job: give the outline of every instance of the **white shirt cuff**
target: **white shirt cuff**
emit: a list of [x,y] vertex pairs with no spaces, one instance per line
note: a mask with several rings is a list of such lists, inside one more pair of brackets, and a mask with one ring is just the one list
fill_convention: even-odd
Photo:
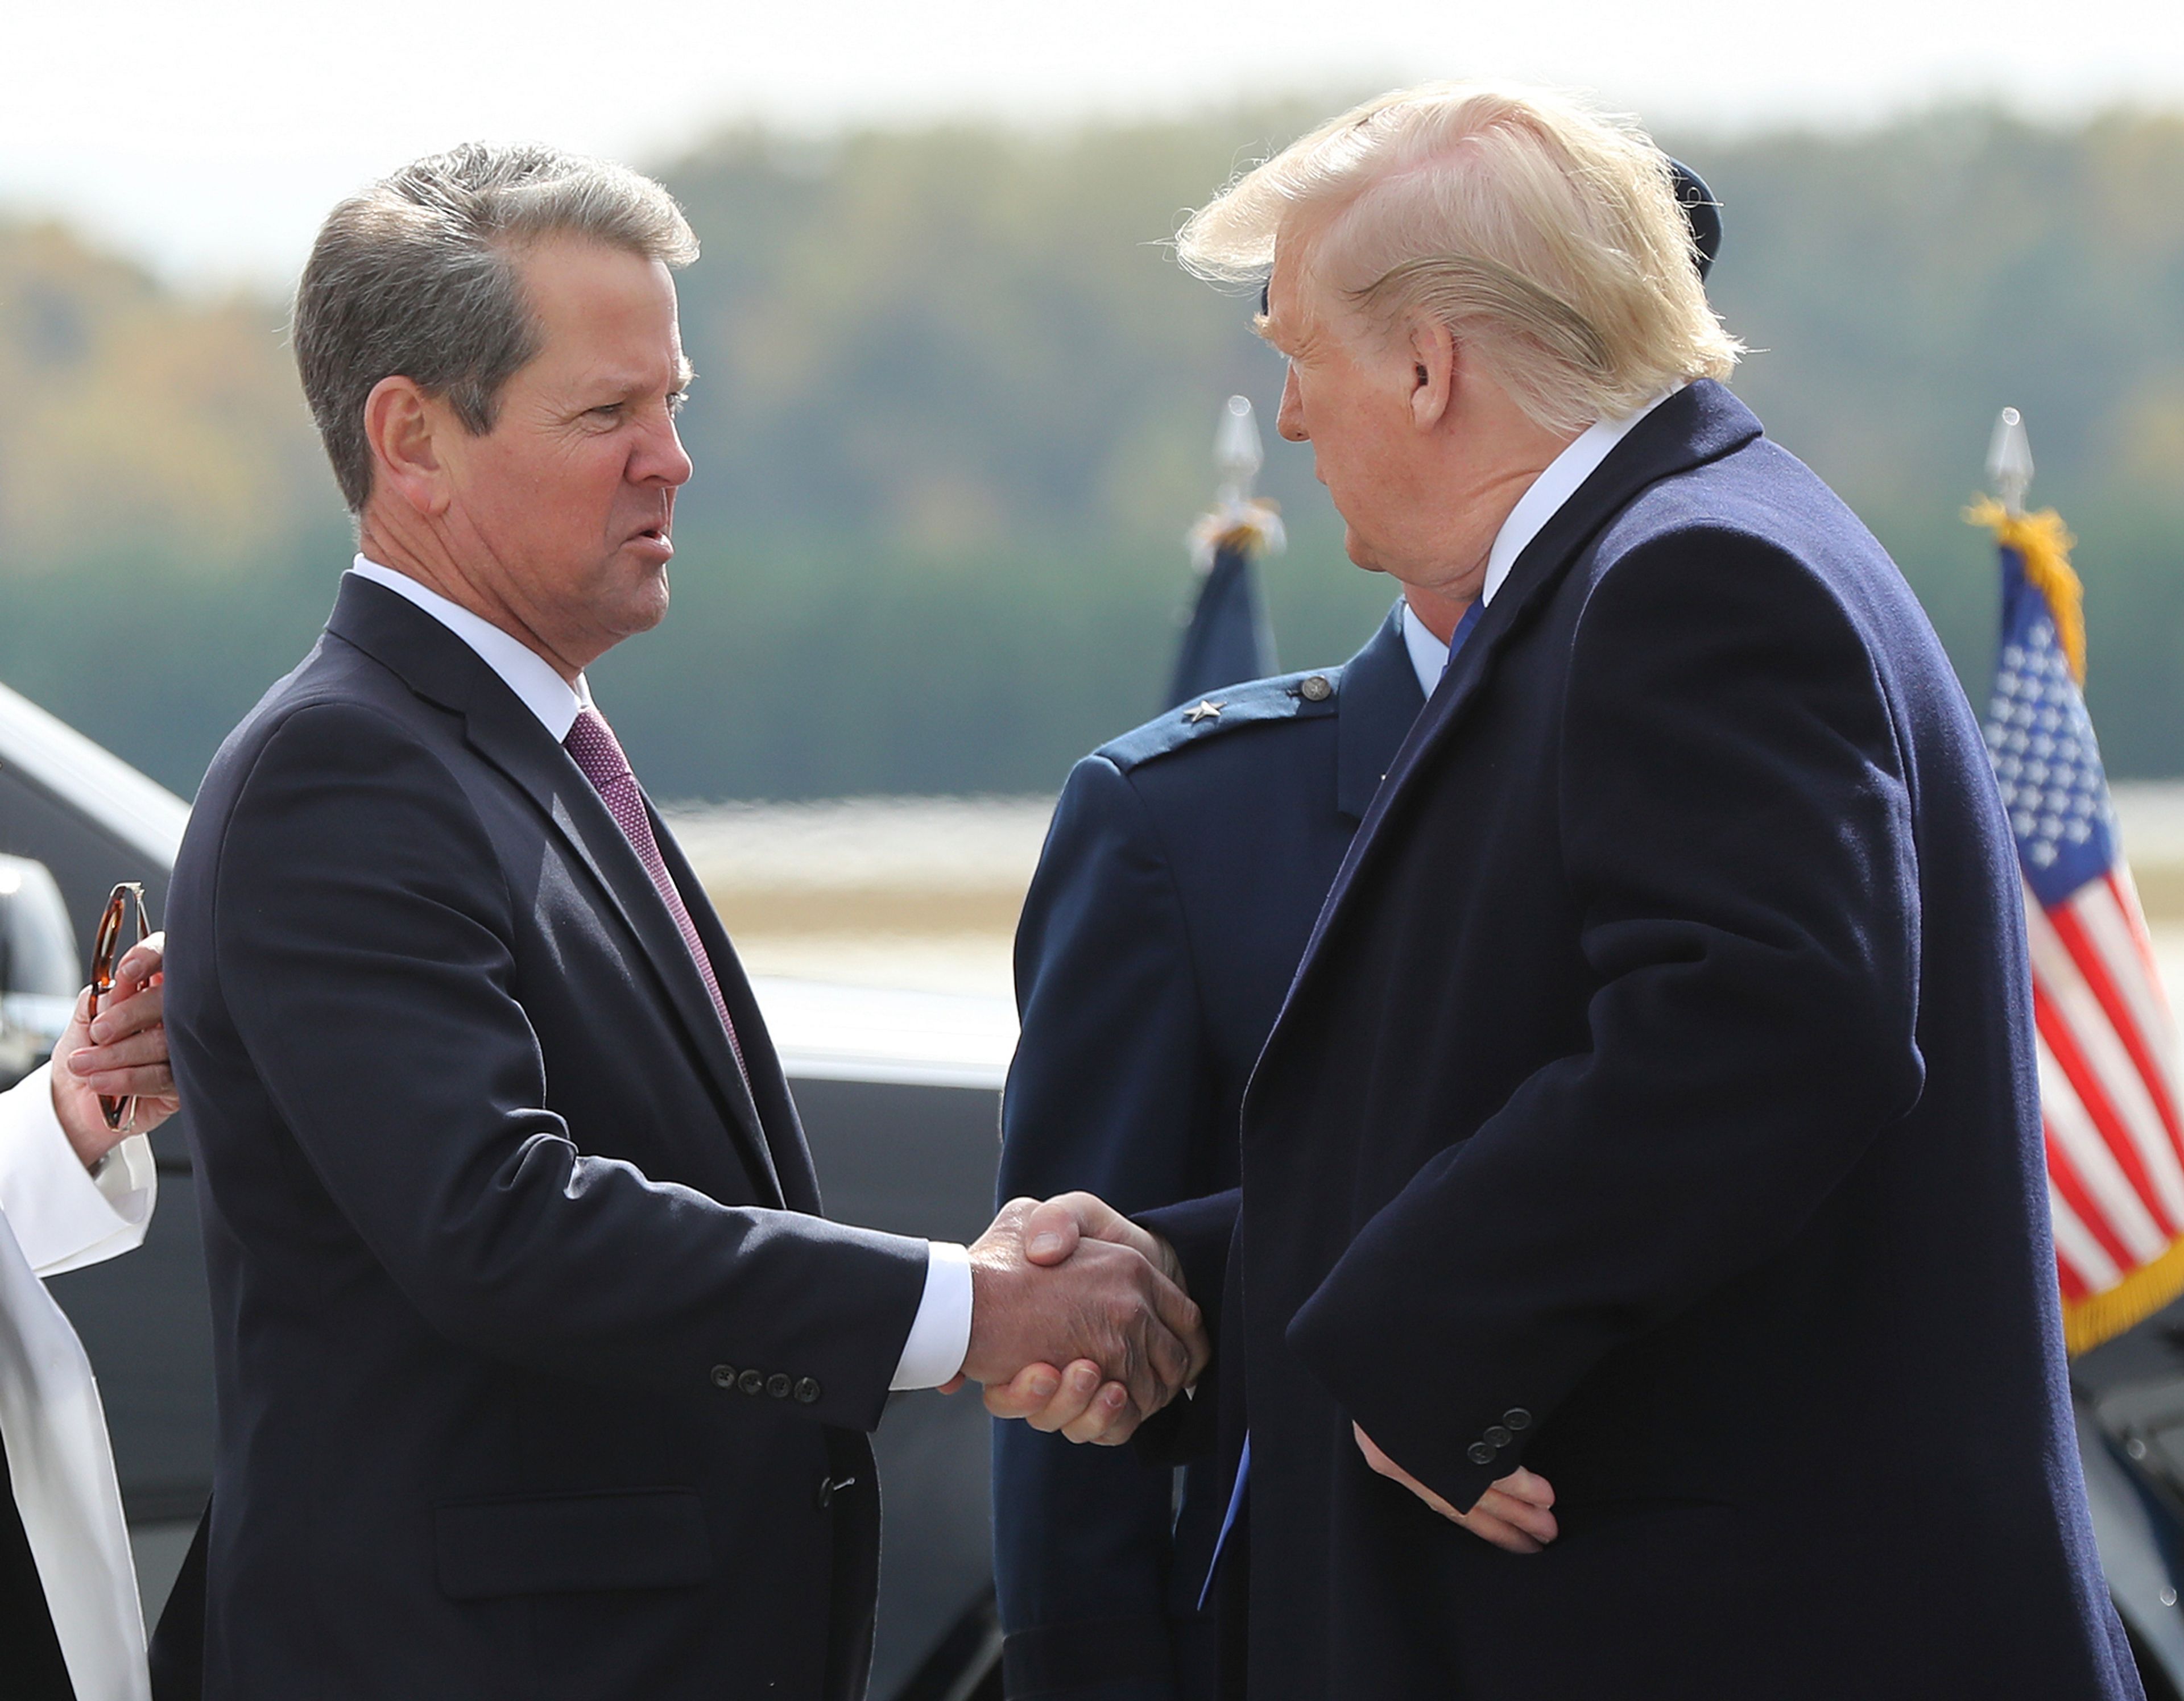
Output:
[[156,1201],[156,1170],[148,1139],[133,1135],[114,1147],[94,1174],[86,1168],[54,1113],[48,1063],[0,1096],[0,1207],[27,1261],[42,1278],[98,1263],[141,1245]]
[[973,1287],[967,1247],[956,1243],[931,1242],[922,1297],[889,1387],[892,1391],[934,1387],[952,1380],[962,1369],[970,1342]]

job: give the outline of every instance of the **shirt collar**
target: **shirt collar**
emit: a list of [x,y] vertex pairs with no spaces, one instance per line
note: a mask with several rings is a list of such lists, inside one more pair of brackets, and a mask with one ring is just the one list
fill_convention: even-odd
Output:
[[592,706],[588,682],[581,673],[574,689],[536,652],[504,631],[399,572],[357,555],[349,572],[394,592],[440,622],[475,652],[532,711],[557,743],[565,740],[580,711]]
[[1676,390],[1664,391],[1623,419],[1596,421],[1564,449],[1518,500],[1497,535],[1490,550],[1479,600],[1490,605],[1523,551],[1630,431]]
[[1406,600],[1402,605],[1401,616],[1403,639],[1409,659],[1424,694],[1430,699],[1447,662],[1448,647],[1430,631]]

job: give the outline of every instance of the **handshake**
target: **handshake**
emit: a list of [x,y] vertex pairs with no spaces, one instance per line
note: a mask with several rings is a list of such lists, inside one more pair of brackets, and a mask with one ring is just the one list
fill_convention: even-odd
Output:
[[961,1373],[943,1391],[974,1380],[983,1385],[989,1411],[1078,1442],[1119,1446],[1148,1418],[1196,1381],[1211,1353],[1200,1310],[1184,1290],[1180,1264],[1171,1248],[1092,1195],[1080,1191],[1042,1202],[1020,1198],[1007,1204],[970,1250],[974,1297],[970,1343]]

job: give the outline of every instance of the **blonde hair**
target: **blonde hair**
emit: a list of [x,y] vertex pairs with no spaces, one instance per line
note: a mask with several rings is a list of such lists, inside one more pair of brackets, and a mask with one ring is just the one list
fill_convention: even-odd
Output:
[[1183,265],[1209,282],[1253,283],[1271,270],[1279,244],[1301,244],[1302,276],[1338,293],[1384,335],[1426,314],[1474,350],[1530,418],[1558,432],[1629,414],[1663,390],[1699,376],[1727,377],[1743,349],[1709,308],[1666,155],[1630,120],[1605,116],[1562,94],[1507,86],[1439,82],[1382,96],[1334,119],[1240,176],[1184,224],[1177,244]]

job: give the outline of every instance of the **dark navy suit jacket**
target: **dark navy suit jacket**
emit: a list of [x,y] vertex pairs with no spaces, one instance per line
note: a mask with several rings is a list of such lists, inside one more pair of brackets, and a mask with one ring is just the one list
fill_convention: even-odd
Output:
[[[1183,1436],[1225,1409],[1234,1450],[1245,1383],[1251,1441],[1248,1687],[1252,1701],[1441,1696],[1471,1701],[1801,1701],[1968,1696],[2092,1701],[2139,1693],[2093,1551],[2063,1366],[2016,859],[1975,719],[1928,622],[1892,562],[1847,510],[1718,384],[1697,382],[1642,421],[1524,551],[1408,737],[1351,850],[1245,1096],[1240,1196],[1150,1214],[1184,1255],[1194,1293],[1222,1292],[1211,1391],[1150,1431]],[[1351,1425],[1459,1508],[1521,1463],[1556,1485],[1561,1538],[1536,1557],[1494,1549],[1365,1466]]]
[[[1133,1211],[1234,1185],[1237,1118],[1244,1088],[1340,861],[1423,696],[1403,642],[1398,610],[1347,665],[1212,692],[1218,715],[1171,711],[1082,761],[1066,785],[1017,936],[1017,975],[1023,1029],[1004,1101],[1003,1197],[1085,1188]],[[1171,1478],[1124,1453],[1081,1447],[1006,1423],[994,1435],[996,1567],[1011,1695],[1152,1698],[1210,1693],[1211,1623],[1194,1626],[1195,1603],[1227,1489],[1211,1468],[1190,1473],[1176,1538]]]
[[861,1696],[877,1576],[878,1494],[867,1444],[923,1289],[923,1243],[826,1224],[794,1109],[745,978],[699,885],[665,829],[655,827],[740,1035],[749,1090],[671,914],[596,793],[532,714],[461,641],[394,593],[351,577],[318,645],[224,745],[200,791],[174,874],[167,1017],[199,1178],[214,1315],[219,1426],[209,1542],[204,1693],[212,1698],[843,1698]]

